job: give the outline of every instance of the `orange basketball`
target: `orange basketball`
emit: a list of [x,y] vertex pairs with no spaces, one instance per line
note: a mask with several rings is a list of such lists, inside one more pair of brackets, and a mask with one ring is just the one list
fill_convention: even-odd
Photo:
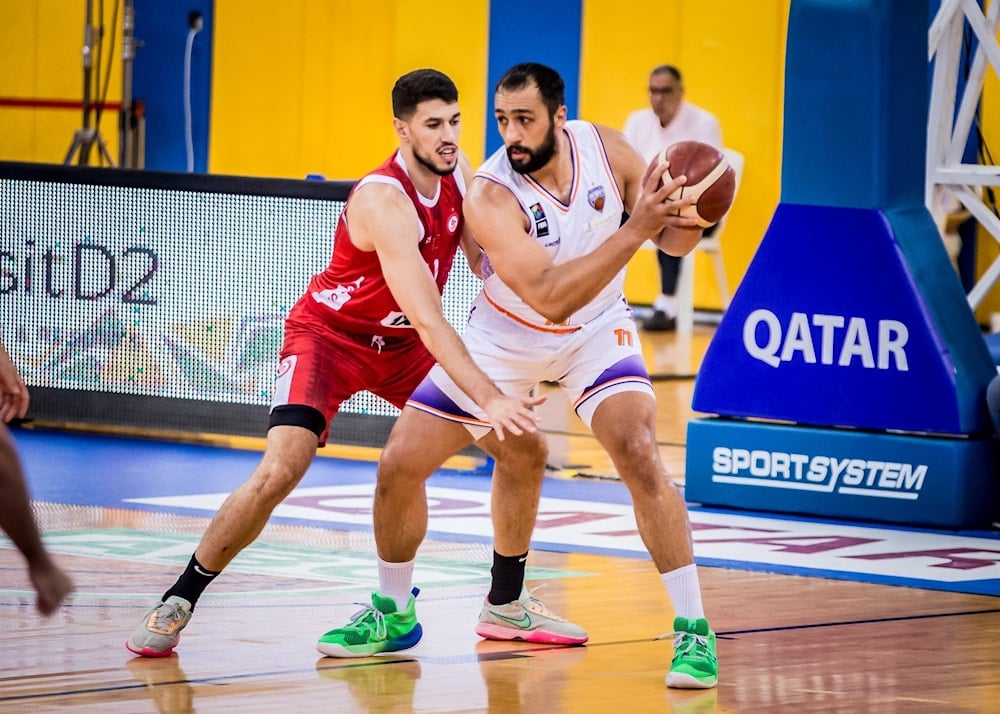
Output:
[[734,199],[736,184],[735,172],[721,151],[706,143],[694,141],[683,141],[671,145],[658,153],[647,170],[647,174],[657,165],[665,161],[669,162],[669,167],[664,175],[664,181],[668,181],[673,177],[683,175],[687,176],[687,183],[669,197],[674,200],[691,195],[697,196],[697,203],[682,210],[680,215],[696,218],[701,227],[708,227],[718,222],[730,208]]

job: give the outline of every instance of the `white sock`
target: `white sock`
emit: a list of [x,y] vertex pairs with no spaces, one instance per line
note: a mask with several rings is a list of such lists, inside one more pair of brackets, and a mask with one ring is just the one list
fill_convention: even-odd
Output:
[[659,294],[654,300],[653,306],[654,310],[662,312],[669,318],[677,316],[678,308],[678,301],[676,295]]
[[411,595],[414,560],[400,563],[390,563],[378,558],[379,588],[379,593],[394,599],[400,609],[405,608]]
[[692,619],[705,618],[696,564],[692,564],[661,574],[661,578],[670,596],[677,616]]

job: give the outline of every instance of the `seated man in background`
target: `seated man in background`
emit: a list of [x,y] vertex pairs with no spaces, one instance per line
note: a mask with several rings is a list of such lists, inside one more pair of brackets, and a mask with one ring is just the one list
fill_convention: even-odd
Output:
[[[659,151],[677,142],[691,140],[707,143],[719,149],[723,148],[720,122],[714,115],[704,109],[684,100],[684,89],[680,71],[672,65],[662,65],[653,69],[647,83],[651,107],[633,112],[628,116],[623,131],[645,161],[650,163]],[[660,273],[660,294],[654,299],[652,316],[641,324],[643,329],[653,331],[675,330],[678,310],[676,291],[683,259],[658,250],[657,257]],[[715,225],[704,230],[704,235],[712,235]]]

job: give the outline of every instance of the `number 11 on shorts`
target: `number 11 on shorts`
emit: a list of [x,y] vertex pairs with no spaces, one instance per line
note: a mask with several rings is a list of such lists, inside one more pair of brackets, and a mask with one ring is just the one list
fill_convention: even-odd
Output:
[[625,328],[616,328],[614,332],[616,336],[618,345],[631,347],[633,344],[633,335],[632,331]]

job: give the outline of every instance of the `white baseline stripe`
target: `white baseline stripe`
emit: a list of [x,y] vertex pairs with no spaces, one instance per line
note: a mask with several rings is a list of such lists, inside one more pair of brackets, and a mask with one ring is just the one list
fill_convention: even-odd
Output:
[[[940,533],[708,512],[693,510],[690,514],[697,558],[816,570],[873,575],[882,578],[917,579],[948,583],[1000,580],[1000,540]],[[534,547],[632,553],[649,557],[637,532],[632,506],[543,496],[534,536]],[[371,527],[372,486],[368,484],[298,488],[275,511],[273,515],[324,523]],[[488,492],[428,486],[430,532],[469,536],[477,540],[492,538]],[[155,498],[128,499],[127,503],[215,512],[227,496],[227,492]]]

